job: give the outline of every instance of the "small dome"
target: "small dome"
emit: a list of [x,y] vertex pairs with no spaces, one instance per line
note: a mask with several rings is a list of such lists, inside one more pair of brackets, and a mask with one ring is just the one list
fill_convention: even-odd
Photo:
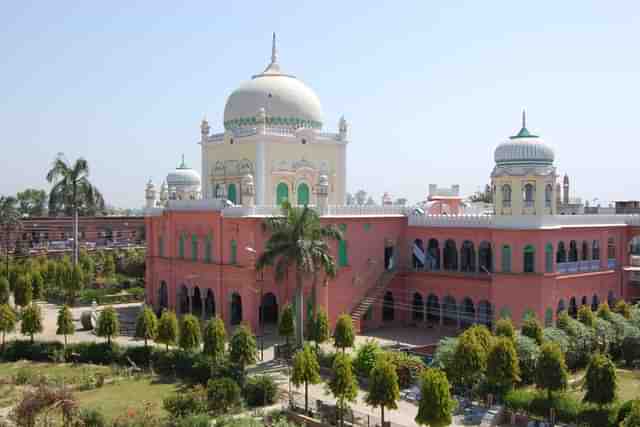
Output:
[[231,93],[226,103],[224,113],[224,129],[232,129],[247,126],[254,126],[258,123],[257,113],[261,108],[265,109],[268,124],[272,126],[298,128],[321,128],[323,119],[321,103],[315,92],[295,77],[281,72],[277,59],[274,34],[271,63],[263,72],[254,76]]
[[544,143],[542,139],[536,135],[531,134],[526,127],[526,117],[523,111],[523,125],[521,129],[518,133],[499,145],[494,152],[494,159],[497,165],[522,164],[551,165],[554,160],[554,152],[552,148]]
[[200,174],[196,171],[188,167],[185,163],[183,158],[181,163],[174,171],[170,172],[167,176],[166,182],[169,187],[196,186],[201,186],[201,181]]

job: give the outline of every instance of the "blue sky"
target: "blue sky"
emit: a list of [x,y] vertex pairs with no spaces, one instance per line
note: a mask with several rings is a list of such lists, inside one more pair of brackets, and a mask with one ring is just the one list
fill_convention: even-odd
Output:
[[271,32],[277,31],[280,63],[285,70],[299,77],[315,90],[323,103],[326,130],[335,130],[341,113],[351,122],[352,140],[348,155],[348,189],[364,188],[378,197],[384,191],[416,201],[424,197],[429,183],[460,184],[467,194],[488,183],[495,145],[518,130],[521,107],[527,107],[530,127],[556,149],[556,166],[571,176],[577,197],[605,200],[638,198],[640,66],[640,2],[567,1],[509,2],[332,2],[31,2],[5,2],[0,19],[0,118],[3,153],[0,159],[0,194],[13,193],[28,187],[46,187],[45,172],[58,151],[70,158],[87,157],[92,168],[92,177],[111,204],[123,207],[141,207],[145,182],[151,177],[157,182],[178,163],[183,152],[189,164],[200,167],[199,120],[206,114],[214,131],[221,131],[225,100],[233,89],[269,63]]

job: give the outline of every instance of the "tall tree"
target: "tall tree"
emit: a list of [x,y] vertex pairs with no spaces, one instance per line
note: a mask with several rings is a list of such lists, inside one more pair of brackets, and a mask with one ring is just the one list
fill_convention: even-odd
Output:
[[629,413],[625,418],[622,424],[622,427],[640,427],[640,400],[636,400],[632,405],[631,409]]
[[592,328],[595,326],[595,316],[591,309],[590,305],[584,305],[579,308],[578,313],[578,320],[586,326]]
[[222,359],[225,351],[226,332],[224,323],[221,318],[216,316],[216,317],[208,321],[204,329],[203,338],[203,352],[210,357],[216,362]]
[[178,333],[178,322],[176,317],[175,312],[164,309],[159,320],[157,342],[161,343],[166,345],[167,352],[169,349],[169,345],[175,345],[177,341]]
[[56,335],[64,335],[64,343],[66,348],[67,343],[67,339],[68,335],[73,335],[75,331],[75,326],[73,320],[72,314],[68,306],[65,305],[60,308],[58,312],[57,322],[57,326]]
[[43,190],[39,190],[30,188],[16,194],[16,198],[18,202],[18,209],[21,215],[33,217],[44,216],[45,212],[47,193]]
[[0,331],[2,334],[2,348],[4,351],[5,345],[6,334],[14,331],[17,321],[17,317],[15,312],[9,304],[5,303],[5,304],[0,305]]
[[34,341],[34,335],[43,331],[43,319],[42,312],[39,306],[35,304],[31,304],[23,309],[22,313],[21,330],[22,335],[29,335],[31,343],[35,342]]
[[248,326],[242,323],[235,331],[230,341],[230,350],[229,355],[231,362],[238,366],[242,375],[242,383],[244,384],[245,371],[247,366],[256,363],[257,359],[257,348],[255,338]]
[[615,400],[617,392],[617,375],[615,366],[609,358],[601,354],[597,354],[592,357],[587,369],[583,386],[585,393],[582,401],[596,404],[601,406],[609,404]]
[[511,339],[515,339],[515,329],[512,322],[510,318],[501,318],[496,322],[495,333],[496,337],[505,337]]
[[527,336],[535,340],[538,345],[541,345],[543,340],[543,331],[541,326],[536,317],[532,315],[526,318],[523,322],[521,327],[521,331],[522,335]]
[[502,393],[511,390],[516,383],[520,380],[520,372],[518,356],[516,350],[513,339],[503,337],[497,341],[490,351],[487,360],[487,380]]
[[32,271],[31,275],[32,291],[32,296],[34,300],[40,300],[44,295],[44,280],[40,271],[36,269],[36,270]]
[[0,304],[8,304],[10,300],[10,290],[9,281],[3,276],[4,277],[0,277]]
[[327,341],[330,336],[330,332],[328,318],[327,314],[325,310],[321,308],[317,313],[314,320],[314,325],[313,336],[312,338],[316,345],[316,351],[320,350],[319,349],[319,345]]
[[368,393],[365,398],[367,405],[374,407],[380,407],[381,413],[381,425],[385,426],[385,409],[397,409],[397,401],[400,397],[399,392],[398,378],[395,367],[384,357],[380,357],[371,371],[369,379],[370,380]]
[[145,348],[148,348],[148,340],[155,340],[158,333],[158,320],[152,309],[148,306],[144,306],[137,317],[135,335],[136,338],[143,339]]
[[[330,274],[328,268],[333,260],[326,238],[341,239],[341,233],[330,226],[322,226],[317,212],[307,207],[293,207],[286,201],[282,206],[282,214],[266,219],[264,223],[265,230],[271,234],[265,248],[258,259],[256,265],[258,270],[262,270],[269,266],[273,266],[276,280],[280,281],[284,280],[290,268],[294,268],[296,284],[295,306],[296,310],[296,335],[298,345],[302,345],[304,338],[303,324],[304,318],[303,283],[305,278],[324,270],[325,274]],[[320,262],[321,259],[328,262]]]
[[537,368],[536,371],[536,384],[538,388],[546,390],[548,395],[548,399],[551,400],[553,391],[560,391],[566,389],[568,382],[568,374],[565,359],[560,348],[556,343],[548,342],[542,346]]
[[25,307],[31,304],[33,297],[33,290],[30,276],[26,273],[20,275],[16,281],[15,285],[14,294],[14,300],[15,304],[21,307]]
[[109,306],[101,311],[98,317],[96,332],[98,336],[107,338],[107,343],[110,344],[113,337],[119,336],[119,320],[118,315],[116,311],[113,307]]
[[453,368],[452,372],[455,377],[451,379],[456,384],[471,388],[476,384],[486,369],[487,353],[474,334],[465,332],[459,337],[453,356]]
[[316,353],[311,348],[307,343],[302,350],[298,350],[295,355],[293,361],[293,367],[291,379],[292,383],[297,386],[304,385],[305,387],[305,411],[308,411],[308,384],[318,384],[321,380],[319,372],[320,372],[320,368]]
[[353,327],[352,318],[347,314],[342,314],[337,319],[334,331],[334,343],[336,347],[342,349],[343,353],[345,353],[347,347],[353,347],[355,340],[355,335]]
[[47,181],[53,184],[49,197],[49,212],[51,216],[62,212],[74,217],[73,230],[74,255],[73,260],[75,265],[78,261],[78,214],[94,215],[104,210],[104,201],[103,197],[96,187],[89,180],[89,164],[84,158],[79,158],[72,164],[67,161],[63,154],[58,154],[46,176]]
[[358,387],[355,376],[353,372],[351,359],[348,354],[341,353],[337,353],[334,359],[331,377],[327,385],[329,390],[337,400],[337,405],[339,413],[341,426],[344,426],[344,415],[348,407],[348,402],[352,402],[356,400]]
[[69,280],[65,281],[65,291],[67,302],[72,305],[74,301],[79,292],[81,291],[84,283],[83,273],[80,265],[76,264],[71,268]]
[[21,217],[17,208],[15,198],[11,197],[0,196],[0,227],[2,228],[4,244],[7,280],[11,282],[9,276],[10,272],[9,263],[9,257],[11,237],[11,233],[21,228]]
[[415,418],[416,423],[433,427],[442,427],[449,426],[452,421],[452,414],[454,407],[454,400],[452,399],[450,391],[451,387],[444,372],[438,369],[433,368],[429,368],[421,375],[421,396],[419,404],[418,412]]
[[199,349],[201,338],[201,329],[199,319],[191,314],[187,314],[182,317],[180,325],[179,346],[184,350],[194,350]]

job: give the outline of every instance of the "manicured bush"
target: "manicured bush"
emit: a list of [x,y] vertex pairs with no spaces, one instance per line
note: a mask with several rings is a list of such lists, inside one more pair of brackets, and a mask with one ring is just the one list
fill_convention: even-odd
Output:
[[29,341],[17,340],[16,341],[8,342],[2,356],[3,360],[8,361],[28,360],[40,362],[48,362],[54,359],[54,353],[62,351],[64,346],[59,342],[38,342],[30,343]]
[[354,370],[359,377],[368,378],[371,371],[375,365],[377,359],[382,353],[382,351],[376,340],[370,339],[358,347],[355,358],[353,362]]
[[562,352],[566,354],[569,349],[570,343],[570,339],[564,330],[556,328],[551,327],[543,329],[543,340],[553,342],[557,344],[560,348]]
[[78,418],[82,426],[87,427],[107,427],[109,424],[104,414],[97,409],[93,408],[81,408],[78,414]]
[[236,382],[229,378],[222,378],[214,380],[210,380],[207,385],[207,396],[210,410],[215,414],[218,415],[226,413],[240,405],[241,399],[241,393],[240,388]]
[[197,387],[191,390],[178,392],[173,395],[168,397],[163,400],[163,408],[169,413],[172,418],[179,418],[206,413],[207,411],[207,398],[205,390],[201,387]]
[[624,420],[631,411],[633,405],[635,401],[633,400],[628,400],[621,405],[619,406],[617,415],[616,420],[616,426],[620,426]]
[[624,359],[628,367],[631,367],[636,361],[640,360],[640,336],[628,336],[624,338],[622,346],[622,351]]
[[383,354],[395,368],[398,377],[398,381],[400,388],[405,388],[415,384],[420,376],[426,368],[424,361],[419,357],[410,355],[404,352],[388,351]]
[[553,408],[555,412],[556,420],[567,423],[575,423],[582,408],[581,403],[575,398],[565,393],[554,394],[550,400],[545,393],[537,392],[535,395],[530,404],[529,411],[533,414],[542,417],[548,417],[550,413],[550,409]]
[[535,374],[540,353],[540,348],[532,338],[522,335],[518,335],[515,341],[517,354],[518,354],[521,381],[525,384],[532,384],[535,380]]
[[597,427],[617,427],[616,421],[617,415],[617,408],[615,407],[602,406],[588,405],[584,405],[579,412],[577,420],[580,426]]
[[261,406],[265,406],[274,404],[276,400],[278,392],[277,386],[273,378],[267,375],[261,375],[248,378],[246,383],[244,393],[247,404],[252,407]]
[[515,412],[526,412],[529,410],[532,401],[536,396],[535,392],[523,389],[515,389],[507,393],[503,398],[504,404],[510,411]]
[[454,362],[454,356],[458,341],[458,338],[447,337],[440,340],[433,357],[432,367],[439,368],[445,372],[450,382],[451,382],[455,375],[453,371]]
[[123,349],[116,343],[93,342],[89,343],[80,343],[71,345],[69,350],[79,355],[79,362],[84,363],[89,363],[105,365],[109,365],[119,363],[123,360]]

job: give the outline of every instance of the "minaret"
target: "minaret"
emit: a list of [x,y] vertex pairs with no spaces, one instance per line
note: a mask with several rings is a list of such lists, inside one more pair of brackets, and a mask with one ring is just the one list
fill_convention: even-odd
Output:
[[558,182],[556,182],[555,186],[556,186],[555,190],[556,194],[556,208],[559,209],[562,205],[562,187],[560,183]]
[[206,116],[204,116],[201,122],[200,128],[201,132],[201,143],[204,144],[208,141],[208,137],[210,132],[210,127],[208,122],[206,118]]
[[156,205],[156,192],[155,187],[153,183],[150,178],[146,186],[145,195],[145,201],[146,199],[145,207],[148,208],[154,208]]
[[320,211],[320,215],[326,215],[328,212],[328,201],[329,183],[328,176],[322,173],[319,177],[317,186],[316,187],[316,194],[317,204]]
[[564,206],[569,204],[569,200],[570,190],[569,178],[567,174],[565,174],[563,180],[563,202]]

